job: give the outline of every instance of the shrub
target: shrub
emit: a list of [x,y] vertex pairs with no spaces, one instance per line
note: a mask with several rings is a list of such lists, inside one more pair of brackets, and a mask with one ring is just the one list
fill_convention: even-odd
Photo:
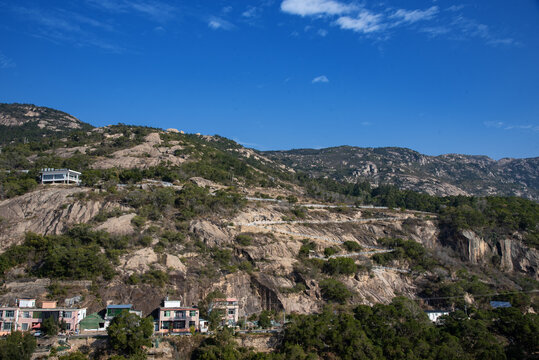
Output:
[[330,259],[324,264],[323,271],[328,274],[333,275],[340,275],[338,274],[347,275],[351,275],[357,273],[357,266],[354,260],[350,258],[338,257],[340,258],[334,258]]
[[244,246],[248,246],[252,244],[253,239],[250,235],[244,234],[240,234],[236,236],[236,240],[240,245]]
[[334,247],[329,247],[324,249],[324,255],[327,257],[329,257],[337,253],[338,253],[338,249],[337,249]]
[[353,295],[344,284],[336,280],[332,279],[325,279],[320,282],[321,293],[325,300],[340,303],[344,303]]
[[345,241],[343,244],[343,245],[347,251],[353,252],[357,252],[362,250],[362,247],[357,242],[353,241]]

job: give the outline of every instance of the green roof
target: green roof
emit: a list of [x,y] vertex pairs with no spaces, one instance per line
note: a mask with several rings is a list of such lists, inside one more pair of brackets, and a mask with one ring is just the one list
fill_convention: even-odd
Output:
[[80,329],[83,330],[96,329],[100,328],[99,323],[103,323],[105,322],[103,318],[97,313],[94,313],[89,315],[82,320],[80,322]]

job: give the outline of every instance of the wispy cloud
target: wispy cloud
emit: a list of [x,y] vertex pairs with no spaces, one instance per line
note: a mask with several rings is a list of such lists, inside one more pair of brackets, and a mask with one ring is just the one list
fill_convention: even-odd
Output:
[[430,20],[439,12],[439,8],[437,6],[433,6],[428,9],[424,10],[418,10],[420,9],[413,10],[399,9],[388,17],[392,19],[397,19],[398,22],[394,25],[397,25],[403,23],[411,23],[409,24],[415,23],[419,21]]
[[96,35],[96,31],[106,31],[111,32],[115,31],[113,26],[95,19],[73,12],[60,9],[47,10],[39,8],[31,8],[15,6],[9,9],[16,14],[24,18],[24,20],[33,24],[31,28],[31,34],[36,37],[42,38],[58,44],[63,43],[68,43],[77,46],[86,46],[97,47],[110,52],[120,53],[124,51],[124,48],[105,39]]
[[318,83],[329,83],[329,80],[327,76],[323,75],[315,77],[312,81],[313,84]]
[[230,30],[234,29],[234,25],[228,21],[219,17],[218,17],[213,16],[209,18],[208,23],[208,27],[215,30],[220,30],[218,29],[226,30]]
[[357,17],[353,18],[348,16],[344,16],[337,19],[336,23],[343,29],[353,30],[353,31],[366,34],[379,31],[386,27],[382,22],[383,15],[379,14],[374,14],[366,10],[362,10]]
[[327,36],[328,35],[328,31],[325,29],[319,29],[317,32],[317,34],[323,37]]
[[281,10],[286,13],[303,16],[324,15],[339,15],[351,12],[356,9],[356,5],[347,4],[333,0],[284,0],[281,4]]
[[487,127],[489,128],[493,128],[505,130],[524,130],[528,131],[539,132],[539,125],[535,125],[529,124],[523,125],[507,124],[501,121],[486,121],[482,124]]
[[258,7],[250,6],[243,12],[242,13],[242,17],[247,18],[254,18],[258,16],[260,11]]
[[484,40],[487,44],[492,45],[518,45],[518,42],[511,38],[501,37],[492,32],[489,26],[478,22],[472,19],[459,15],[453,19],[451,26],[459,32],[461,37],[466,38],[478,38]]
[[15,62],[10,58],[6,56],[0,52],[0,69],[3,69],[12,68],[16,66]]
[[452,5],[450,6],[445,10],[449,11],[456,12],[461,10],[465,8],[467,6],[462,4],[460,5]]
[[111,12],[118,13],[127,13],[131,12],[140,14],[158,22],[164,22],[170,20],[176,16],[177,12],[177,8],[165,2],[154,0],[86,0],[88,4],[92,5],[97,8]]

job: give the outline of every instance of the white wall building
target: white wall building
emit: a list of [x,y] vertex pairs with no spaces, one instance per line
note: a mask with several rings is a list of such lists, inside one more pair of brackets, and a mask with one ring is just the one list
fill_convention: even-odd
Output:
[[40,176],[40,180],[41,184],[52,184],[56,183],[67,184],[75,184],[79,185],[81,182],[80,177],[81,173],[73,170],[67,169],[61,169],[45,168],[41,169]]

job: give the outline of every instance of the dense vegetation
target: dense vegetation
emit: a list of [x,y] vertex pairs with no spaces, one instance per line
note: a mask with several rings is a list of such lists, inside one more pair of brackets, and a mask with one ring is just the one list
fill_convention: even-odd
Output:
[[120,253],[129,246],[129,240],[125,237],[114,237],[103,231],[92,231],[88,225],[80,225],[72,228],[63,235],[51,235],[45,236],[31,233],[27,234],[24,242],[20,245],[14,245],[0,255],[0,273],[4,274],[9,269],[20,264],[29,264],[28,272],[34,276],[61,279],[91,279],[101,276],[106,279],[112,278],[114,274],[112,265]]
[[376,254],[372,256],[372,260],[381,265],[388,265],[394,261],[406,261],[413,271],[421,271],[430,270],[438,263],[427,252],[423,246],[415,241],[409,240],[386,238],[378,239],[378,244],[394,250],[391,252]]
[[36,347],[36,340],[33,335],[27,332],[25,333],[18,331],[13,332],[0,340],[0,360],[30,360],[34,351]]
[[203,341],[201,345],[193,354],[192,359],[246,359],[275,360],[294,359],[298,360],[317,359],[373,359],[377,360],[424,359],[443,360],[448,359],[500,359],[535,359],[539,348],[539,314],[523,314],[517,309],[511,308],[483,311],[469,308],[468,315],[461,311],[457,311],[442,319],[441,325],[433,324],[415,302],[404,298],[395,298],[389,306],[380,304],[370,307],[361,305],[351,311],[346,308],[327,308],[319,314],[293,316],[290,323],[286,326],[281,344],[275,352],[268,354],[254,353],[238,346],[226,331],[220,332],[216,336]]
[[137,315],[124,310],[118,315],[114,317],[107,329],[108,340],[111,348],[121,356],[132,356],[139,359],[145,358],[145,347],[151,346],[151,337],[153,334],[153,321],[148,318],[141,318]]

